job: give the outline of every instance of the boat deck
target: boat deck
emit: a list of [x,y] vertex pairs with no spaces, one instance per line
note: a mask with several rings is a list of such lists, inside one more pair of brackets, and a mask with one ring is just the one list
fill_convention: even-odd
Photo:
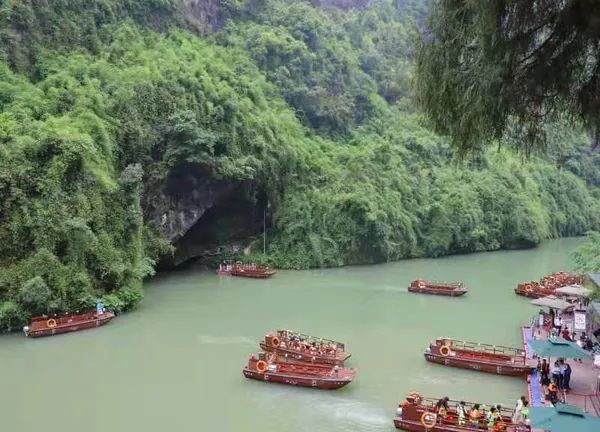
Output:
[[[581,363],[572,359],[568,361],[572,369],[570,385],[572,390],[563,393],[562,398],[567,403],[572,404],[593,415],[600,416],[600,394],[597,390],[597,386],[600,379],[600,369],[594,366],[592,359],[583,359]],[[551,404],[546,399],[537,374],[534,370],[527,378],[528,392],[532,406],[545,406]],[[534,329],[528,326],[522,327],[522,334],[524,349],[526,350],[528,359],[533,359],[533,353],[530,349],[527,342],[533,339],[547,339],[548,333],[543,329]]]

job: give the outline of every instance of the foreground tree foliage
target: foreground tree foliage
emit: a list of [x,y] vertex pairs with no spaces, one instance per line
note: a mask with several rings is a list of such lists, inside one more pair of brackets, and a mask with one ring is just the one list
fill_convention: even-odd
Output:
[[[273,202],[274,222],[268,234],[270,255],[261,258],[283,268],[309,268],[508,248],[531,247],[548,238],[600,229],[600,206],[596,186],[600,183],[595,156],[589,154],[584,132],[559,119],[547,127],[549,155],[524,161],[511,150],[486,151],[461,162],[445,138],[436,135],[413,105],[412,94],[414,24],[407,10],[422,18],[422,2],[381,0],[362,11],[322,11],[301,0],[226,1],[229,20],[222,32],[203,39],[184,29],[165,30],[167,23],[179,24],[176,0],[143,2],[107,0],[82,2],[48,2],[36,9],[31,2],[9,2],[0,11],[0,36],[9,42],[0,53],[0,330],[19,328],[30,315],[89,307],[100,296],[111,309],[128,310],[142,298],[142,279],[153,273],[156,261],[171,248],[144,216],[140,202],[174,170],[187,165],[200,166],[211,178],[245,182]],[[17,21],[23,40],[14,39]]]
[[418,89],[422,104],[439,132],[453,136],[455,144],[462,152],[477,149],[507,133],[523,137],[517,141],[518,147],[526,151],[540,147],[546,140],[545,122],[565,113],[584,122],[593,138],[593,147],[600,145],[600,53],[598,46],[600,39],[600,2],[593,0],[570,0],[566,1],[544,0],[475,1],[459,0],[439,0],[434,2],[431,17],[422,30],[418,62]]

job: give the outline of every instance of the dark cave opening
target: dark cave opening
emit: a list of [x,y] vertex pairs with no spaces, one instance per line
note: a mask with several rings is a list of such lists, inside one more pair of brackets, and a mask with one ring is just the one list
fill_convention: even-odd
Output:
[[241,249],[247,246],[249,238],[259,235],[263,232],[263,219],[265,215],[265,199],[261,197],[254,199],[250,199],[245,187],[241,186],[233,189],[231,193],[220,197],[179,240],[174,243],[176,249],[170,267],[178,266],[192,260],[196,261],[205,257],[219,256],[235,247]]

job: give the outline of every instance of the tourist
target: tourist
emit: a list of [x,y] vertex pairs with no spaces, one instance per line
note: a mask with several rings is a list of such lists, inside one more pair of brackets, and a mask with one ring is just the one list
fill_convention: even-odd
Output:
[[435,412],[438,416],[438,419],[440,423],[441,423],[448,413],[449,407],[448,403],[449,399],[447,396],[441,399],[436,403],[435,408]]
[[547,359],[543,359],[541,364],[540,367],[540,381],[542,386],[546,386],[548,385],[550,381],[549,376],[550,370],[549,363],[545,360]]
[[458,425],[460,426],[464,426],[466,421],[465,422],[467,413],[465,401],[461,401],[459,405],[457,407],[458,421]]
[[488,416],[487,423],[488,430],[494,430],[495,427],[498,422],[501,418],[500,413],[495,407],[491,407],[490,412]]
[[556,360],[551,368],[552,380],[553,380],[555,384],[559,385],[561,377],[561,374],[559,364]]
[[565,362],[564,364],[563,379],[563,388],[566,390],[571,390],[570,387],[570,379],[572,370],[569,364]]
[[514,424],[518,424],[520,419],[521,414],[521,410],[525,401],[527,400],[525,396],[521,396],[521,398],[517,400],[516,406],[513,414],[512,421]]
[[528,403],[530,403],[526,400],[524,401],[523,402],[523,406],[521,410],[521,420],[522,424],[529,425],[529,412]]
[[470,423],[470,427],[479,428],[479,423],[481,414],[480,413],[479,408],[480,410],[480,405],[478,404],[474,404],[469,414]]
[[572,341],[569,331],[567,327],[565,327],[562,331],[562,336],[565,340]]
[[557,313],[554,318],[554,328],[556,331],[554,332],[558,335],[559,335],[562,328],[562,319]]
[[559,389],[562,390],[565,388],[564,383],[564,379],[566,368],[565,363],[563,359],[558,359],[559,364],[560,374],[559,380],[557,384]]
[[558,386],[557,386],[555,381],[553,379],[548,387],[548,395],[547,399],[549,399],[552,404],[555,404],[558,400]]

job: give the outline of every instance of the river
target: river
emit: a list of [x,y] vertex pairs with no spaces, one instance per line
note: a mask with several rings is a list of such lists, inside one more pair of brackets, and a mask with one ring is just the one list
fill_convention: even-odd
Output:
[[[422,259],[379,265],[296,272],[283,270],[270,280],[260,281],[217,276],[192,266],[156,277],[146,284],[146,297],[134,312],[120,316],[104,328],[36,340],[16,334],[0,337],[0,423],[3,430],[14,432],[101,432],[177,432],[190,431],[241,432],[316,432],[393,431],[392,418],[398,401],[411,389],[428,396],[462,398],[476,402],[511,404],[525,391],[524,380],[453,369],[426,363],[422,350],[438,335],[499,344],[520,345],[519,325],[530,320],[537,310],[512,291],[517,282],[538,279],[549,272],[571,268],[569,255],[580,239],[562,239],[544,243],[538,249],[474,254],[435,259]],[[283,327],[344,341],[352,355],[348,365],[358,368],[357,380],[339,391],[323,391],[270,384],[244,379],[240,370],[266,331]],[[462,280],[470,290],[463,298],[450,299],[408,293],[406,288],[411,279]]]

